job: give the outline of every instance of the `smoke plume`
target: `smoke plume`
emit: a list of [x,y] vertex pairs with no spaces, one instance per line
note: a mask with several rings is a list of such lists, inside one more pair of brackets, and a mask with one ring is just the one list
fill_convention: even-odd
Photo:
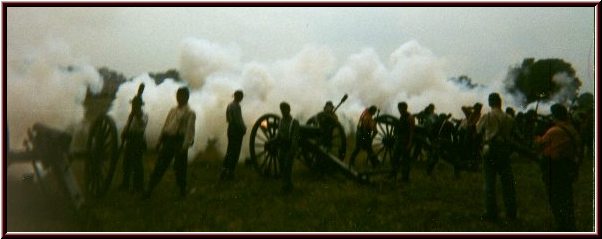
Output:
[[27,129],[37,122],[43,123],[55,128],[65,130],[80,122],[84,116],[84,108],[82,104],[85,98],[87,89],[94,93],[98,92],[102,89],[103,83],[97,71],[83,60],[70,55],[70,48],[61,42],[49,41],[43,47],[32,49],[31,51],[10,55],[7,65],[7,110],[8,126],[10,149],[20,148],[27,135]]
[[[178,88],[187,85],[191,90],[189,105],[197,114],[195,142],[190,152],[194,154],[205,149],[210,141],[216,140],[218,148],[224,151],[227,145],[225,111],[227,104],[233,100],[232,93],[240,88],[246,94],[241,104],[244,119],[247,126],[247,134],[243,143],[243,157],[247,156],[249,134],[256,119],[267,113],[279,113],[278,104],[285,100],[292,106],[292,114],[303,124],[311,117],[320,112],[326,101],[333,101],[336,105],[345,94],[349,95],[348,99],[337,111],[340,120],[348,134],[353,134],[358,116],[367,106],[376,105],[382,114],[398,115],[396,104],[402,100],[408,103],[410,112],[417,113],[431,103],[435,104],[437,113],[450,113],[456,118],[462,118],[461,105],[472,105],[476,102],[485,103],[488,94],[492,91],[503,92],[503,82],[499,80],[488,86],[471,89],[450,81],[445,58],[439,57],[416,41],[406,42],[392,52],[386,61],[382,60],[373,48],[365,48],[341,61],[335,57],[333,51],[325,46],[308,45],[289,58],[270,62],[242,61],[242,55],[236,45],[224,45],[206,40],[190,38],[182,42],[179,70],[182,80],[166,79],[159,84],[147,73],[135,77],[120,85],[108,114],[113,118],[120,132],[123,128],[130,111],[130,101],[136,93],[139,84],[144,83],[146,87],[143,96],[144,104],[143,109],[149,116],[146,135],[150,148],[156,144],[169,109],[176,106],[175,92]],[[67,54],[66,48],[50,47],[44,53],[22,58],[10,57],[9,72],[9,130],[11,134],[11,147],[19,145],[23,138],[20,134],[36,122],[43,122],[63,129],[83,119],[83,102],[87,87],[96,92],[103,87],[97,71]]]
[[[217,139],[217,145],[224,152],[227,145],[225,112],[227,104],[233,100],[232,93],[241,88],[245,94],[242,104],[243,117],[247,126],[247,134],[243,143],[243,155],[247,155],[247,148],[250,131],[257,118],[266,113],[279,113],[278,103],[286,101],[291,105],[293,116],[299,119],[302,124],[321,110],[325,102],[330,100],[337,104],[345,93],[350,98],[338,109],[337,113],[348,134],[353,132],[356,121],[363,109],[373,104],[381,109],[381,114],[399,115],[396,109],[397,102],[407,101],[411,112],[418,112],[431,103],[435,103],[437,112],[452,113],[454,117],[462,118],[460,106],[483,102],[490,89],[468,90],[447,80],[446,61],[415,41],[408,42],[402,45],[390,55],[388,62],[383,63],[374,49],[366,48],[344,60],[339,67],[331,49],[323,46],[307,45],[291,58],[268,62],[241,62],[241,57],[235,46],[226,46],[200,39],[189,38],[182,43],[180,69],[183,79],[191,89],[190,106],[197,113],[195,143],[191,151],[195,153],[203,150],[211,139]],[[176,105],[175,94],[177,88],[183,84],[168,80],[157,86],[145,73],[122,85],[119,89],[116,99],[110,112],[121,129],[125,123],[130,110],[129,102],[134,95],[139,84],[144,82],[147,86],[143,96],[145,103],[143,110],[149,114],[149,124],[147,128],[147,137],[150,145],[154,145],[157,140],[168,110]]]

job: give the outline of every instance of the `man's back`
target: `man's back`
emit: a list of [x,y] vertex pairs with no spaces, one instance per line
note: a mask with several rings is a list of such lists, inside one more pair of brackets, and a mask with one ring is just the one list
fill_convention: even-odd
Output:
[[477,131],[484,136],[484,142],[490,142],[494,140],[509,140],[511,135],[511,131],[514,123],[512,118],[498,108],[493,108],[491,111],[481,117],[477,124]]

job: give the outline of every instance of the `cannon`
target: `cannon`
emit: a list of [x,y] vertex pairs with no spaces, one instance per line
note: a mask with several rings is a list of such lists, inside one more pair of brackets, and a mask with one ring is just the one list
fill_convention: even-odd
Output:
[[[394,137],[393,133],[395,118],[391,116],[378,116],[376,120],[379,130],[373,141],[373,146],[378,157],[381,162],[379,168],[366,167],[367,164],[358,160],[354,167],[345,162],[345,157],[347,150],[347,136],[343,127],[339,122],[332,128],[332,132],[322,132],[316,114],[307,120],[305,125],[300,125],[299,152],[295,155],[311,170],[326,172],[337,170],[350,178],[363,183],[373,182],[374,175],[392,172],[391,160],[393,156]],[[249,144],[250,152],[250,160],[255,166],[259,174],[266,177],[280,177],[280,166],[278,160],[278,143],[276,139],[281,119],[279,115],[269,113],[263,115],[256,120],[251,131]],[[324,133],[330,133],[330,142],[324,142],[322,137]],[[345,96],[339,105],[345,100]]]
[[[454,174],[457,178],[461,171],[478,171],[480,164],[480,138],[476,135],[475,128],[471,131],[467,128],[461,127],[461,120],[452,119],[450,114],[439,114],[429,128],[423,124],[415,125],[414,138],[411,157],[412,160],[419,160],[420,156],[426,156],[426,174],[431,175],[440,159],[444,160],[453,166]],[[421,117],[418,113],[417,117]]]
[[101,115],[94,120],[90,126],[86,138],[86,148],[84,152],[75,152],[71,148],[71,144],[74,137],[69,133],[50,127],[41,123],[35,123],[28,132],[28,139],[24,142],[26,150],[17,152],[13,151],[8,153],[7,161],[9,165],[16,162],[31,161],[35,174],[42,182],[48,178],[46,174],[53,173],[64,191],[66,191],[77,209],[84,203],[84,196],[74,175],[71,165],[74,158],[81,158],[85,159],[84,174],[84,191],[88,196],[99,197],[105,195],[109,188],[119,159],[119,153],[117,131],[114,121],[108,115]]

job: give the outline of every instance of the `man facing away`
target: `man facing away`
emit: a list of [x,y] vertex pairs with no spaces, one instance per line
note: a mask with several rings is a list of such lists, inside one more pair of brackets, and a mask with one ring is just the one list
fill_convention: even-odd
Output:
[[580,136],[577,131],[570,122],[568,111],[562,104],[555,104],[550,107],[555,123],[542,137],[536,137],[535,143],[542,147],[543,160],[541,163],[542,177],[548,193],[550,207],[556,223],[556,230],[561,231],[576,231],[573,197],[573,189],[572,185],[576,179],[578,168],[578,164],[582,156]]
[[485,204],[485,214],[480,219],[490,221],[496,221],[498,217],[496,199],[496,190],[495,186],[497,179],[497,175],[500,175],[505,209],[506,209],[506,218],[511,220],[516,219],[516,207],[515,184],[510,159],[512,139],[511,136],[512,128],[514,123],[512,118],[502,111],[502,100],[498,93],[490,93],[488,100],[491,111],[481,117],[477,124],[477,132],[483,136],[483,164]]
[[148,188],[143,198],[148,199],[151,195],[152,191],[159,182],[167,169],[170,165],[175,156],[174,166],[176,177],[176,181],[179,187],[181,197],[185,197],[187,192],[186,178],[187,168],[187,158],[188,149],[194,142],[196,113],[189,108],[188,101],[190,93],[188,87],[182,87],[177,90],[176,96],[178,105],[170,110],[166,119],[157,147],[159,154],[152,175],[151,175]]
[[229,180],[233,179],[234,175],[234,170],[238,162],[240,154],[243,137],[246,132],[246,127],[243,120],[241,110],[240,103],[243,98],[243,93],[240,89],[234,92],[234,100],[228,105],[226,113],[226,119],[228,123],[227,135],[228,139],[228,145],[227,150],[224,161],[222,171],[220,177],[221,180]]

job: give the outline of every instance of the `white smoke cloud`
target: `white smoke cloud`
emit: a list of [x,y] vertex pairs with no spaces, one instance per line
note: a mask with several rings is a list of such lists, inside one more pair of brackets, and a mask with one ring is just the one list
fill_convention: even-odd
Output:
[[[246,93],[242,103],[243,117],[247,126],[247,134],[243,143],[243,157],[247,156],[249,135],[255,120],[265,113],[279,113],[278,103],[285,101],[292,105],[292,115],[303,123],[321,110],[325,102],[329,100],[337,104],[344,94],[350,94],[347,102],[336,111],[347,132],[352,133],[357,119],[362,110],[371,105],[377,105],[383,114],[397,115],[396,104],[400,101],[408,101],[410,112],[418,112],[431,103],[435,103],[437,112],[452,113],[454,117],[462,117],[460,106],[484,101],[492,88],[479,88],[470,91],[449,81],[446,59],[439,57],[414,40],[403,44],[391,54],[388,63],[383,63],[374,49],[367,48],[350,56],[339,66],[331,49],[323,46],[307,46],[290,58],[268,63],[260,62],[242,63],[240,54],[236,47],[219,45],[206,40],[189,38],[183,41],[180,71],[185,82],[177,82],[169,78],[159,85],[145,73],[120,85],[109,113],[121,131],[130,111],[130,101],[142,82],[146,85],[143,97],[145,103],[143,110],[150,116],[146,134],[150,148],[156,144],[169,109],[176,106],[175,93],[179,87],[186,85],[191,87],[190,106],[197,113],[195,143],[190,151],[194,154],[205,149],[210,139],[217,139],[217,146],[224,152],[227,145],[225,111],[227,104],[231,102],[233,92],[240,88]],[[69,70],[59,67],[65,65],[76,65],[74,59],[58,54],[68,52],[62,47],[20,61],[11,58],[9,81],[9,121],[10,131],[25,132],[36,120],[63,128],[83,118],[83,101],[87,87],[99,90],[100,79],[94,68],[81,64]],[[19,144],[20,139],[14,139],[10,145]]]
[[81,122],[84,116],[84,109],[82,104],[85,99],[87,88],[93,93],[99,92],[102,88],[102,81],[96,69],[82,60],[71,55],[69,46],[61,42],[55,41],[46,41],[43,46],[29,50],[9,55],[7,63],[7,112],[10,141],[9,149],[19,149],[26,138],[28,128],[32,127],[34,123],[39,122],[61,130],[66,130],[72,126]]
[[556,94],[552,95],[551,101],[557,102],[565,104],[570,103],[570,101],[577,97],[576,93],[578,89],[578,85],[575,82],[575,78],[570,76],[567,72],[559,72],[552,77],[552,81],[559,85],[560,89]]
[[149,147],[153,147],[156,143],[158,139],[166,117],[170,109],[177,104],[175,94],[178,88],[184,84],[175,82],[171,79],[166,79],[161,85],[156,85],[154,80],[150,78],[148,74],[143,74],[130,81],[123,83],[119,88],[116,95],[116,99],[113,101],[112,106],[107,114],[113,118],[120,134],[124,127],[131,109],[130,101],[137,93],[138,88],[141,83],[145,83],[145,89],[142,96],[144,102],[143,111],[148,114],[149,118],[146,130],[146,136],[149,141]]
[[353,132],[356,120],[363,109],[371,105],[376,105],[383,110],[381,114],[397,115],[396,105],[400,101],[408,102],[411,112],[418,112],[431,103],[435,104],[438,112],[452,113],[454,117],[462,117],[460,106],[480,102],[484,103],[491,88],[480,88],[469,90],[451,83],[446,72],[446,60],[437,56],[415,41],[405,43],[392,53],[388,64],[383,63],[374,49],[368,48],[350,56],[339,67],[331,49],[321,46],[307,46],[290,58],[268,63],[252,62],[240,63],[240,54],[230,47],[210,42],[206,40],[189,38],[183,44],[180,70],[186,83],[177,83],[170,80],[158,86],[146,75],[138,76],[131,82],[123,84],[120,88],[110,113],[115,119],[121,129],[126,121],[130,110],[129,100],[135,95],[139,83],[143,82],[147,85],[143,96],[146,103],[144,109],[149,115],[149,124],[147,130],[147,138],[151,146],[155,144],[169,108],[176,106],[175,93],[179,86],[187,84],[191,86],[190,106],[197,114],[195,143],[191,151],[193,154],[205,149],[210,139],[217,139],[217,146],[224,152],[227,145],[225,111],[227,104],[231,102],[233,92],[241,88],[245,94],[242,104],[243,117],[247,126],[247,134],[243,143],[243,157],[248,155],[248,143],[251,127],[260,116],[267,113],[279,113],[278,105],[283,101],[287,101],[291,106],[293,115],[303,123],[321,110],[325,102],[329,100],[337,104],[344,94],[350,95],[347,102],[342,105],[337,112],[342,123],[348,133]]
[[180,71],[183,78],[188,80],[191,87],[195,89],[201,87],[210,75],[218,73],[222,73],[233,70],[239,66],[240,62],[240,52],[236,46],[225,46],[202,39],[188,38],[183,41],[181,45],[180,66]]

